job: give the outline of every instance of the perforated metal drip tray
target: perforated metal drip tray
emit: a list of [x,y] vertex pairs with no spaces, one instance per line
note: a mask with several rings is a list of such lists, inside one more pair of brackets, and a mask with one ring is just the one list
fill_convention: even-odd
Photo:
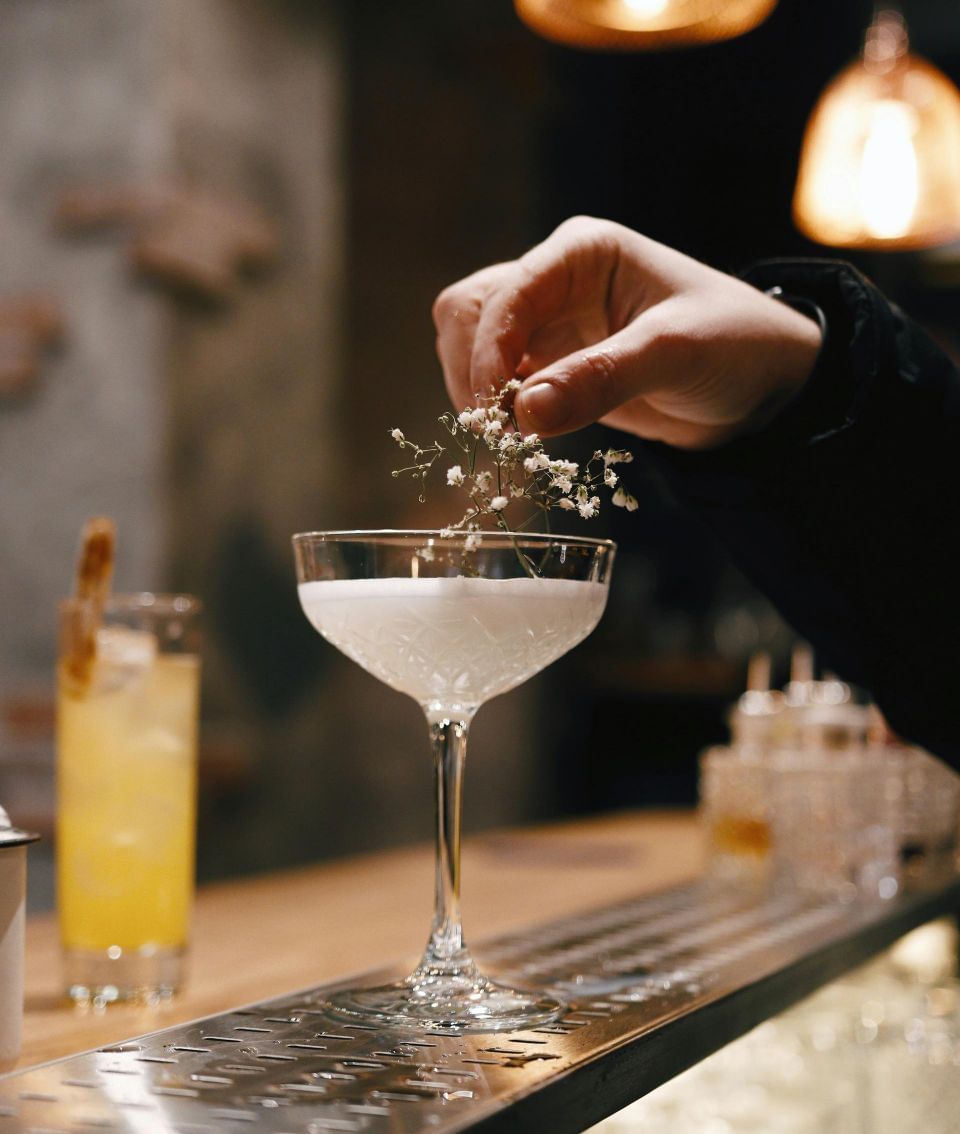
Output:
[[[230,1134],[255,1130],[278,1134],[493,1131],[572,1132],[584,1129],[879,950],[916,924],[960,906],[960,882],[931,893],[870,907],[843,907],[784,899],[755,903],[697,885],[678,888],[497,940],[476,951],[488,970],[521,984],[547,987],[570,1005],[558,1023],[530,1031],[468,1036],[364,1027],[322,1008],[323,989],[315,989],[158,1032],[118,1045],[0,1078],[0,1134],[111,1131],[133,1134]],[[398,975],[378,972],[370,982]]]

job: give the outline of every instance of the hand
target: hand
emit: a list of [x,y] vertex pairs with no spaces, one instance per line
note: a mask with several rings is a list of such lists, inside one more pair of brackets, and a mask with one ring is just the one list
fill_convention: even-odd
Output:
[[490,266],[443,290],[434,307],[438,351],[450,396],[457,410],[475,404],[475,398],[515,375],[524,380],[514,405],[521,432],[548,435],[571,431],[598,420],[641,437],[689,449],[708,448],[762,427],[799,390],[811,372],[822,341],[816,322],[745,284],[617,224],[591,218],[573,218],[516,261]]

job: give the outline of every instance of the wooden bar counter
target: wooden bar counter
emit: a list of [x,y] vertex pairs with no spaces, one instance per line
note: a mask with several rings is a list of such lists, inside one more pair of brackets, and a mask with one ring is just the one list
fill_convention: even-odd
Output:
[[[433,874],[432,848],[418,846],[204,887],[198,893],[187,987],[173,1003],[157,1008],[112,1006],[100,1013],[73,1008],[62,997],[55,916],[38,916],[28,920],[26,946],[26,1005],[21,1068],[401,960],[412,966],[426,938],[431,913]],[[689,812],[628,813],[546,827],[484,834],[465,841],[463,910],[466,934],[482,962],[483,939],[690,880],[702,870],[702,846],[695,819]]]

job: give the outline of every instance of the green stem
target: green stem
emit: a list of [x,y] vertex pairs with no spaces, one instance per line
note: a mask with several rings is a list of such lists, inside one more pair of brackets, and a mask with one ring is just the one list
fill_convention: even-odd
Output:
[[501,529],[510,539],[519,563],[528,577],[533,578],[539,578],[541,574],[536,567],[532,560],[521,549],[516,539],[516,532],[508,526],[503,518],[499,516],[496,518]]

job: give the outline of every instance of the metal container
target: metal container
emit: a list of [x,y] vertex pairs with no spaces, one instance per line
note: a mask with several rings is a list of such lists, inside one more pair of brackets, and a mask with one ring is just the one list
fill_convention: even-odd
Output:
[[0,1072],[8,1070],[15,1064],[20,1052],[23,1009],[23,972],[26,871],[26,847],[39,836],[13,828],[5,810],[0,806]]

